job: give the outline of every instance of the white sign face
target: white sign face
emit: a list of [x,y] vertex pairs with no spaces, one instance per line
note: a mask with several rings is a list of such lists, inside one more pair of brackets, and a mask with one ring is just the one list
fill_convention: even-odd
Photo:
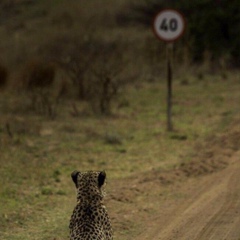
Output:
[[185,29],[185,22],[184,18],[181,13],[175,10],[171,9],[167,9],[158,13],[154,19],[153,25],[153,29],[156,36],[160,39],[164,41],[169,42],[177,40],[183,33]]

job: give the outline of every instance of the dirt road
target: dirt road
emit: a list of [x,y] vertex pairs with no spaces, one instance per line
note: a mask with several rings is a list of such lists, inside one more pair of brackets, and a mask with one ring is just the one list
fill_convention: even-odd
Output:
[[174,201],[169,203],[168,207],[164,207],[160,209],[160,215],[156,218],[151,220],[147,225],[147,229],[139,237],[139,239],[146,240],[146,239],[167,240],[228,240],[240,240],[240,151],[238,151],[229,159],[230,163],[228,167],[221,171],[211,174],[207,176],[195,179],[190,183],[188,182],[182,187],[181,192],[188,197],[184,197],[179,201]]
[[130,177],[117,182],[112,182],[110,200],[108,203],[109,211],[114,213],[112,216],[116,239],[123,239],[130,240],[134,239],[143,240],[240,240],[240,137],[239,118],[229,126],[226,131],[211,136],[200,143],[197,143],[193,150],[193,154],[189,157],[190,161],[184,161],[184,157],[179,165],[168,170],[156,168],[133,175]]

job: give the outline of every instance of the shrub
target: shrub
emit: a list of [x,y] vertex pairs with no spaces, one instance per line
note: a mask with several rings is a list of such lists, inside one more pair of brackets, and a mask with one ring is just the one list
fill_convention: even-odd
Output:
[[[119,93],[119,89],[123,85],[123,81],[119,77],[123,65],[122,52],[123,46],[119,46],[120,44],[115,41],[108,41],[95,38],[91,36],[80,37],[74,36],[76,37],[61,38],[55,39],[54,43],[44,47],[46,54],[65,70],[78,92],[78,99],[89,102],[94,112],[94,113],[108,115],[111,111],[111,106],[113,101]],[[74,109],[74,115],[78,115],[76,109]]]
[[46,88],[51,86],[54,80],[55,71],[55,67],[54,64],[50,63],[45,63],[41,61],[37,60],[33,60],[29,62],[28,62],[24,68],[22,78],[23,76],[23,83],[27,90],[33,90],[38,88],[41,89]]
[[121,75],[124,65],[123,56],[118,44],[115,42],[98,42],[99,50],[94,54],[95,58],[90,67],[89,79],[87,87],[88,93],[88,98],[94,111],[94,112],[102,114],[107,115],[111,114],[112,110],[112,104],[119,94],[121,89],[127,81]]
[[52,97],[53,88],[53,84],[55,76],[56,66],[53,64],[48,62],[46,63],[42,61],[38,60],[32,60],[25,65],[22,71],[21,76],[21,84],[23,88],[26,92],[31,102],[31,108],[41,114],[45,114],[50,117],[54,118],[56,113],[55,110],[55,101],[53,101]]
[[5,67],[2,65],[0,65],[0,89],[4,89],[6,87],[7,83],[8,76],[8,72],[6,68],[7,67]]
[[59,37],[55,39],[41,48],[40,49],[41,52],[43,50],[48,57],[49,58],[63,68],[66,72],[78,91],[78,99],[84,100],[87,98],[86,81],[85,75],[91,66],[91,62],[94,57],[92,51],[92,42],[81,37],[73,37],[69,36],[67,37]]
[[105,72],[103,68],[102,71],[96,72],[94,73],[95,77],[91,80],[89,88],[89,101],[95,113],[99,113],[104,115],[108,115],[111,114],[112,104],[113,100],[116,98],[119,93],[119,90],[121,86],[122,88],[121,84],[111,72]]

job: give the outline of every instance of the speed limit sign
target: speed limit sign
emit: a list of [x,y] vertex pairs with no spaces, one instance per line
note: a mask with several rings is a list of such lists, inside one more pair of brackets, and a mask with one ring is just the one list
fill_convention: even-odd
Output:
[[181,13],[173,9],[167,9],[160,11],[155,17],[153,23],[153,29],[156,36],[160,39],[166,42],[172,42],[176,40],[180,37],[181,37],[184,32],[185,28],[185,22],[184,18]]
[[155,17],[152,25],[154,33],[159,39],[164,41],[168,43],[166,45],[167,75],[167,128],[168,132],[173,130],[172,119],[171,121],[172,115],[172,70],[173,46],[172,42],[176,41],[179,38],[183,35],[185,28],[185,22],[184,18],[182,14],[176,10],[172,9],[167,9],[160,11]]

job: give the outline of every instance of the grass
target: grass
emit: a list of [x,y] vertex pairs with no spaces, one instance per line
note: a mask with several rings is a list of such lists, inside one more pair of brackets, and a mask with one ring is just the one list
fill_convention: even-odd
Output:
[[[233,77],[225,82],[217,77],[201,82],[195,81],[187,86],[183,86],[176,80],[174,84],[174,96],[173,119],[175,132],[171,133],[166,132],[165,119],[165,83],[146,83],[140,88],[129,87],[125,93],[128,98],[129,106],[122,108],[112,117],[100,117],[88,116],[81,118],[73,118],[64,111],[66,102],[62,104],[62,114],[54,121],[50,121],[41,116],[31,115],[23,113],[21,117],[30,129],[33,125],[27,123],[36,122],[41,126],[39,131],[27,131],[20,134],[13,132],[14,136],[19,141],[9,138],[3,126],[1,131],[0,186],[0,211],[1,239],[32,239],[33,234],[35,239],[67,239],[68,231],[68,220],[74,205],[74,188],[69,175],[75,169],[83,170],[96,169],[105,169],[110,180],[125,178],[134,174],[142,173],[153,168],[171,168],[183,161],[183,157],[190,151],[196,141],[200,141],[213,133],[226,127],[229,121],[239,113],[238,107],[239,97],[238,90],[239,84]],[[117,239],[122,239],[118,236],[129,234],[123,227],[123,232],[119,232]],[[12,102],[17,96],[9,94],[8,101]],[[12,119],[16,117],[13,112],[8,112]],[[8,110],[1,109],[6,115]],[[4,122],[2,117],[2,127]]]

